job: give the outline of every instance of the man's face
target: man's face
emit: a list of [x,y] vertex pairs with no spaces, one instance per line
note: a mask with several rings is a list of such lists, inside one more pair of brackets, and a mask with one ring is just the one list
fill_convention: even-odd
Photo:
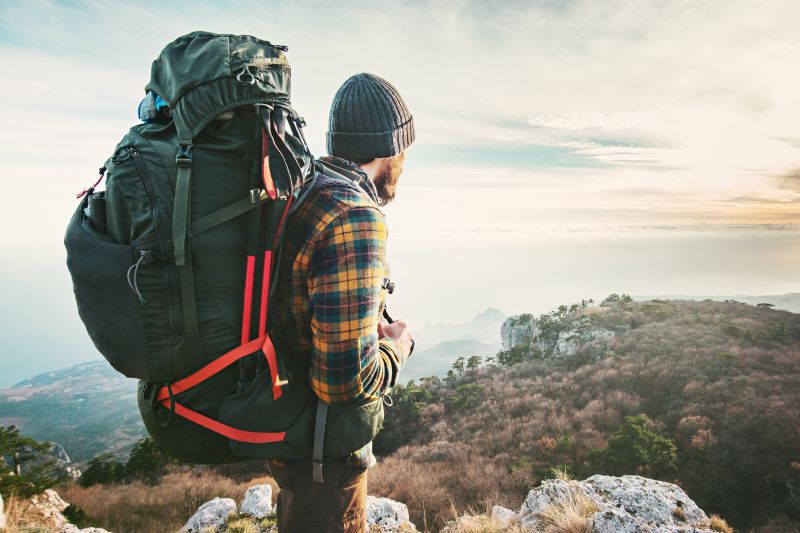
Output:
[[376,187],[378,195],[381,200],[381,205],[386,205],[394,199],[396,192],[396,188],[399,177],[401,175],[405,158],[405,151],[403,151],[392,157],[383,160],[381,169],[373,181]]

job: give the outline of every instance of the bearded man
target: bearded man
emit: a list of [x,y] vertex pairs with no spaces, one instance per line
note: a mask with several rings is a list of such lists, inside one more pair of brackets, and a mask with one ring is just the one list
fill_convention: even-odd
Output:
[[[415,138],[413,118],[396,88],[378,76],[363,73],[350,77],[336,93],[330,112],[327,139],[328,157],[320,158],[323,185],[313,187],[296,210],[289,215],[280,263],[274,304],[277,336],[282,344],[290,374],[308,376],[310,388],[324,407],[344,413],[336,424],[328,418],[327,435],[345,432],[372,434],[351,420],[365,421],[377,432],[383,420],[383,399],[397,383],[398,375],[414,345],[407,323],[401,319],[390,323],[383,318],[386,295],[392,289],[385,257],[387,229],[381,207],[393,200],[407,149]],[[277,515],[280,532],[360,532],[366,530],[367,469],[375,464],[371,440],[343,458],[316,457],[292,462],[268,461],[269,470],[280,487]],[[361,413],[358,418],[346,418],[351,411]]]

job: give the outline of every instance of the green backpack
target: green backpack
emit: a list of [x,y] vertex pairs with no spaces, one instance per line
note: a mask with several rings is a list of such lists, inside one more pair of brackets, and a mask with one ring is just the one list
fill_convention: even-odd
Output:
[[[97,182],[78,196],[82,199],[67,228],[65,246],[79,313],[96,348],[121,374],[139,379],[138,403],[146,428],[159,447],[183,461],[207,464],[232,462],[252,458],[297,459],[313,455],[320,473],[322,456],[343,457],[369,443],[379,430],[383,419],[382,401],[359,407],[328,407],[311,392],[307,377],[287,377],[282,354],[268,321],[270,288],[276,281],[273,257],[279,252],[287,212],[306,197],[324,166],[315,161],[302,134],[303,120],[290,106],[290,69],[282,47],[254,37],[195,32],[170,43],[153,64],[147,95],[157,95],[165,108],[158,119],[132,127],[103,167]],[[105,191],[94,189],[105,176]]]

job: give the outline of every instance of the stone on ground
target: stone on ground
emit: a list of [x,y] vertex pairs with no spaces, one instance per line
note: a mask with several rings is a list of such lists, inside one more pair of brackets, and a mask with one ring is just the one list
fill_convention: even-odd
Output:
[[228,517],[236,513],[236,504],[234,500],[230,498],[221,498],[217,497],[201,505],[194,514],[181,529],[181,532],[190,533],[198,533],[202,530],[215,530],[225,523]]

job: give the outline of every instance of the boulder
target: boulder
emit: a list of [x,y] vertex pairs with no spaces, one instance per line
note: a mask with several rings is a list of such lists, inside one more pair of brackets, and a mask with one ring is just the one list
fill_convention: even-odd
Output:
[[258,484],[248,488],[239,509],[239,514],[249,515],[258,518],[263,518],[276,514],[272,504],[272,487],[268,484]]
[[507,527],[517,520],[517,514],[512,510],[498,505],[494,505],[491,511],[491,519],[501,527]]
[[536,531],[545,528],[545,516],[556,510],[591,519],[593,533],[641,532],[686,533],[694,531],[707,521],[707,516],[688,496],[683,490],[673,484],[632,475],[617,477],[596,475],[580,482],[557,479],[544,481],[541,486],[533,489],[529,492],[519,512],[520,522],[525,529]]
[[229,516],[236,513],[236,504],[234,500],[230,498],[221,498],[217,497],[201,505],[194,514],[181,529],[181,532],[188,533],[198,533],[204,529],[208,529],[215,530],[224,524]]
[[366,520],[370,533],[377,532],[413,532],[417,531],[416,527],[410,522],[408,509],[406,505],[387,498],[382,498],[371,496],[367,496]]

